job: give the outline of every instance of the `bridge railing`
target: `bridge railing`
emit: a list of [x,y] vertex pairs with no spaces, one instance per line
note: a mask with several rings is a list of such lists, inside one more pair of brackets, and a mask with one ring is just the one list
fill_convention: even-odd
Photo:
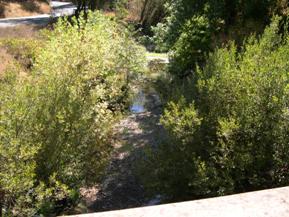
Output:
[[289,187],[285,187],[283,188],[279,188],[260,191],[227,196],[208,199],[177,203],[131,209],[115,211],[77,215],[73,217],[289,217]]

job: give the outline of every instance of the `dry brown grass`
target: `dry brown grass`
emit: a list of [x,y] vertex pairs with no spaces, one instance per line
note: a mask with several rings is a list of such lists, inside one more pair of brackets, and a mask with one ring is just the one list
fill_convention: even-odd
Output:
[[0,18],[20,17],[37,15],[40,14],[45,14],[50,13],[50,7],[48,3],[44,1],[36,0],[23,0],[19,1],[11,0],[0,0]]
[[1,47],[0,48],[0,79],[3,75],[3,74],[7,68],[13,61],[13,56],[9,54],[5,48]]
[[7,38],[36,38],[38,35],[40,30],[45,27],[34,26],[30,25],[20,25],[22,26],[8,27],[4,28],[0,28],[0,39]]
[[22,50],[25,54],[25,45],[23,48],[20,46],[19,50],[12,49],[8,47],[6,42],[5,44],[6,41],[17,39],[15,40],[23,40],[37,39],[39,36],[39,30],[46,27],[29,26],[27,25],[23,25],[21,26],[2,28],[0,28],[0,78],[6,70],[17,62],[23,69],[23,71],[28,70],[27,67],[29,68],[31,60],[24,55],[22,55]]

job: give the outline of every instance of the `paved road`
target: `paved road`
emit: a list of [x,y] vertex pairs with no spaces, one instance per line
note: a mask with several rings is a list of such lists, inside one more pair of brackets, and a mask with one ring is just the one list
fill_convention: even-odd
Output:
[[72,15],[74,12],[76,8],[73,4],[69,2],[51,1],[51,4],[52,10],[51,14],[46,14],[34,16],[27,17],[9,18],[4,19],[0,19],[0,28],[3,27],[11,27],[19,25],[47,25],[51,19],[51,18],[56,17],[58,17],[68,15]]

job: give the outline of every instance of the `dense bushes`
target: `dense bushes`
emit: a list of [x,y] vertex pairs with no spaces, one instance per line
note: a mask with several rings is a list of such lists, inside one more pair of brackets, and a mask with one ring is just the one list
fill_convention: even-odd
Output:
[[190,20],[184,25],[182,33],[179,38],[176,42],[173,48],[174,51],[171,56],[172,61],[171,62],[171,71],[175,74],[179,74],[179,78],[189,74],[188,70],[190,70],[194,68],[196,64],[201,63],[205,61],[205,53],[210,51],[211,43],[211,39],[210,24],[207,18],[203,16],[194,17]]
[[0,46],[7,50],[8,53],[13,56],[13,58],[17,64],[23,68],[23,71],[28,71],[32,68],[33,64],[35,61],[35,57],[39,47],[41,47],[42,40],[30,39],[1,39],[0,42]]
[[239,47],[248,35],[253,33],[260,34],[262,33],[266,25],[268,25],[273,14],[281,15],[285,18],[288,13],[289,6],[287,1],[255,0],[244,0],[240,1],[230,0],[223,0],[219,1],[211,0],[166,0],[165,6],[166,10],[165,17],[161,23],[151,28],[154,34],[151,38],[154,50],[158,52],[170,51],[174,54],[171,56],[172,62],[171,67],[171,71],[179,76],[184,77],[189,74],[186,72],[195,70],[195,65],[201,59],[205,60],[208,51],[212,51],[217,47],[233,39]]
[[110,139],[111,127],[117,115],[126,104],[126,98],[129,91],[130,74],[138,72],[143,65],[142,52],[130,37],[129,32],[122,26],[98,13],[90,14],[87,21],[80,19],[77,26],[64,21],[59,21],[53,32],[48,32],[44,47],[37,54],[31,75],[19,77],[16,72],[10,72],[1,80],[0,93],[0,204],[5,215],[30,216],[37,214],[47,214],[54,211],[58,206],[69,205],[72,199],[77,198],[78,187],[95,183],[100,177],[110,153],[111,147]]
[[279,27],[279,20],[275,19],[271,25],[265,31],[261,38],[252,37],[247,40],[241,50],[237,49],[234,43],[229,44],[226,48],[220,48],[210,55],[204,68],[198,68],[195,73],[183,82],[183,91],[171,92],[172,98],[177,99],[168,103],[161,121],[168,134],[168,138],[158,147],[148,151],[144,170],[149,178],[144,180],[147,187],[172,199],[177,200],[199,198],[248,191],[285,185],[289,183],[288,171],[289,147],[289,59],[289,38],[287,34],[283,37],[278,35]]
[[245,0],[241,1],[231,0],[223,0],[219,1],[209,0],[166,0],[166,16],[163,23],[163,26],[167,33],[163,39],[167,43],[169,47],[172,47],[182,33],[183,25],[194,16],[206,16],[209,20],[211,24],[216,24],[213,28],[218,29],[218,22],[222,23],[223,30],[227,31],[230,26],[238,24],[241,29],[247,21],[252,20],[259,21],[259,25],[268,24],[273,13],[277,13],[281,15],[286,15],[286,11],[288,8],[288,3],[283,1],[265,0],[267,1],[259,0]]

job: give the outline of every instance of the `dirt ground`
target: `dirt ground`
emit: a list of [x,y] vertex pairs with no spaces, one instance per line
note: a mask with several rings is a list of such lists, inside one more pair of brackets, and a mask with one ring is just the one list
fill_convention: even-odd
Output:
[[35,0],[23,0],[19,1],[13,0],[1,0],[0,3],[0,18],[22,17],[26,16],[30,16],[50,13],[50,8],[49,4],[45,1]]
[[149,91],[145,91],[145,95],[147,102],[145,106],[146,110],[143,112],[130,114],[125,117],[114,127],[115,137],[114,152],[111,159],[110,164],[107,169],[103,180],[99,185],[89,189],[81,189],[81,193],[83,197],[82,205],[75,209],[73,214],[97,212],[115,210],[145,206],[157,204],[161,202],[153,197],[147,197],[145,190],[139,181],[135,173],[135,164],[143,154],[145,147],[154,146],[158,143],[158,139],[163,135],[163,127],[160,125],[159,120],[161,112],[161,104],[155,91]]
[[43,27],[28,25],[20,25],[22,26],[10,27],[0,28],[0,39],[7,38],[18,38],[16,39],[23,38],[33,38],[37,37],[40,29],[45,28]]

